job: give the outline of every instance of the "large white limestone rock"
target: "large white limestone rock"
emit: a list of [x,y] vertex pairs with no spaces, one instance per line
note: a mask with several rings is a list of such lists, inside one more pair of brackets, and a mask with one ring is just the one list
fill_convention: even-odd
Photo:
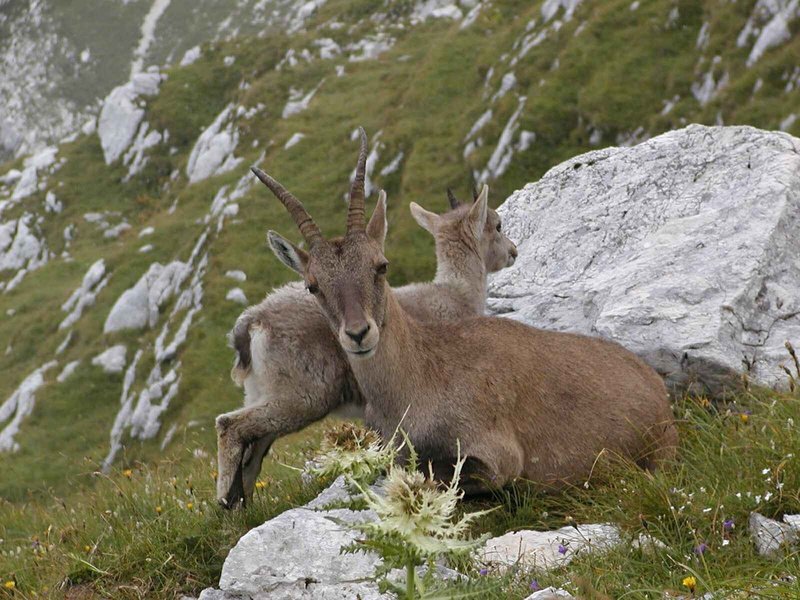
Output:
[[186,169],[186,173],[191,183],[203,180],[211,176],[226,172],[235,168],[242,160],[235,158],[233,153],[238,143],[239,136],[237,128],[231,120],[234,113],[234,104],[229,104],[217,117],[213,123],[200,135],[191,152]]
[[499,209],[506,233],[518,244],[519,256],[514,266],[495,275],[489,285],[489,310],[543,328],[597,335],[614,340],[642,356],[673,384],[684,386],[693,382],[717,392],[745,370],[754,382],[780,386],[786,378],[779,365],[788,359],[784,341],[800,342],[800,140],[784,133],[763,131],[749,127],[707,127],[695,125],[657,137],[631,148],[609,148],[581,155],[551,169],[539,180],[514,193]]
[[104,326],[104,334],[127,329],[142,329],[146,327],[154,327],[158,320],[160,307],[178,292],[182,283],[192,273],[189,265],[180,261],[174,261],[165,266],[158,263],[153,263],[146,273],[142,275],[135,285],[127,290],[119,297],[109,313]]
[[97,127],[97,132],[100,139],[106,164],[110,164],[118,159],[132,143],[144,116],[144,110],[140,105],[138,98],[143,95],[153,95],[157,93],[162,77],[159,73],[155,72],[137,73],[130,81],[123,85],[114,88],[104,100]]
[[[344,509],[322,512],[301,508],[287,511],[247,533],[230,552],[224,564],[220,580],[220,589],[228,592],[273,594],[275,598],[336,598],[355,597],[355,593],[361,593],[363,598],[380,598],[375,585],[366,586],[361,582],[374,576],[374,570],[380,563],[380,558],[372,554],[340,554],[340,547],[353,543],[358,537],[358,533],[347,526],[333,521],[331,517],[350,520],[358,519],[358,513]],[[343,588],[336,593],[331,590],[323,596],[317,587],[329,588],[334,586]]]

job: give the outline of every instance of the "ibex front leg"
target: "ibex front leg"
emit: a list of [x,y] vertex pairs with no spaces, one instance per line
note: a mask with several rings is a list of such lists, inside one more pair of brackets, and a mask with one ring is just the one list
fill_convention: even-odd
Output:
[[[325,415],[314,413],[290,415],[276,410],[275,405],[260,405],[241,409],[217,416],[216,423],[218,446],[218,464],[217,499],[221,506],[228,509],[240,508],[247,499],[251,499],[256,478],[260,470],[262,460],[271,445],[277,438],[300,429]],[[281,406],[297,407],[294,402],[276,403]],[[245,451],[249,444],[249,451],[245,462]]]

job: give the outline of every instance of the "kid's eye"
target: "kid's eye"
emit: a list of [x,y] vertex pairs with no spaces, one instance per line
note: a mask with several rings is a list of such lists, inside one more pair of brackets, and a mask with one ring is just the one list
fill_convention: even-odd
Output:
[[319,292],[319,288],[317,284],[313,283],[308,283],[307,288],[308,292],[312,294],[316,294]]
[[501,232],[501,223],[498,223],[496,227],[496,230],[499,232]]
[[383,263],[379,265],[378,265],[376,269],[376,274],[379,275],[384,275],[387,273],[388,267],[388,263]]

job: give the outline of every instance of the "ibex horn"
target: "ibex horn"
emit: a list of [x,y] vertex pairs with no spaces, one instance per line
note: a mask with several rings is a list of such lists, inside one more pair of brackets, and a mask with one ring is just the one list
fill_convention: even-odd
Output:
[[367,136],[363,127],[359,127],[360,138],[361,142],[359,155],[354,179],[351,188],[346,231],[348,235],[353,232],[362,232],[366,230],[365,217],[365,177],[368,148]]
[[304,239],[310,247],[322,238],[322,233],[311,217],[297,198],[277,181],[265,172],[257,167],[251,167],[252,172],[265,184],[287,209],[298,227]]
[[447,188],[447,195],[451,208],[451,209],[455,209],[461,206],[461,202],[457,199],[450,188]]

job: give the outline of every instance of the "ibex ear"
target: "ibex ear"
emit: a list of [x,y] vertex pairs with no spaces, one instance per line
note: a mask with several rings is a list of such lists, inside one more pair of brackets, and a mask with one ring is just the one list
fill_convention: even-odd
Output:
[[471,207],[467,216],[467,221],[476,239],[480,239],[486,223],[488,210],[488,186],[484,184],[478,196]]
[[366,229],[368,236],[372,239],[377,242],[383,247],[387,231],[388,225],[386,213],[386,194],[384,190],[380,190],[377,203]]
[[410,210],[415,221],[423,228],[434,236],[439,217],[437,214],[426,210],[416,203],[411,201],[410,206]]
[[305,275],[305,268],[308,262],[308,254],[303,250],[293,244],[275,232],[270,230],[267,235],[268,243],[273,252],[281,262],[301,275]]

